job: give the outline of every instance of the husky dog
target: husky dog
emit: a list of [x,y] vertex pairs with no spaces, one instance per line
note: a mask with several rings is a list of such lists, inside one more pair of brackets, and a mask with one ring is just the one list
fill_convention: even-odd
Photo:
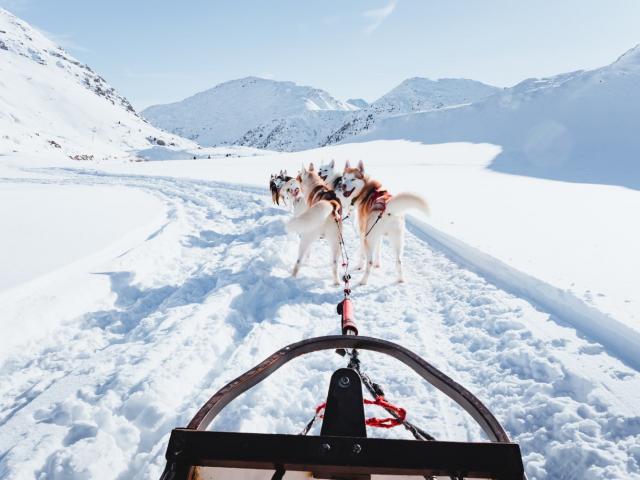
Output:
[[298,274],[302,261],[306,256],[311,244],[321,236],[328,240],[332,256],[332,271],[334,284],[339,285],[339,280],[337,270],[338,259],[340,251],[339,224],[341,217],[341,204],[334,191],[330,189],[317,173],[312,162],[308,170],[303,166],[302,170],[296,179],[300,184],[306,200],[307,210],[292,219],[287,226],[287,230],[299,233],[301,237],[298,255],[292,274],[295,278]]
[[269,184],[272,197],[273,203],[280,206],[280,200],[284,200],[284,196],[282,193],[282,186],[289,180],[293,177],[288,176],[286,170],[281,170],[277,175],[273,174],[271,175]]
[[427,203],[422,197],[409,193],[403,193],[393,196],[387,191],[382,188],[381,183],[365,174],[363,162],[361,160],[356,168],[352,168],[347,161],[343,174],[341,187],[343,196],[357,209],[358,217],[358,224],[362,248],[366,258],[366,269],[360,284],[365,285],[368,281],[374,261],[380,249],[382,237],[387,234],[391,246],[395,254],[398,282],[403,282],[402,256],[404,245],[404,212],[412,208],[419,210],[428,215],[429,211]]
[[351,203],[347,201],[342,192],[342,175],[335,165],[335,161],[333,158],[330,163],[319,167],[318,174],[325,182],[328,186],[334,190],[342,206],[342,214],[344,219],[351,216]]
[[318,174],[325,183],[336,192],[341,179],[341,175],[339,171],[335,167],[335,161],[333,158],[330,163],[325,165],[321,165],[318,170]]
[[286,181],[280,189],[283,195],[285,204],[289,204],[292,209],[294,218],[305,212],[308,208],[305,197],[304,197],[300,183],[296,178],[291,178]]

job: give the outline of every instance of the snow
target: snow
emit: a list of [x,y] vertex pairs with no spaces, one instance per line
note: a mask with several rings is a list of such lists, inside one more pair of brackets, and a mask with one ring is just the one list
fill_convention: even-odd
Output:
[[444,107],[472,102],[497,92],[497,88],[475,81],[463,79],[442,79],[435,81],[424,78],[408,79],[372,104],[360,99],[352,99],[342,102],[332,97],[325,91],[305,86],[299,86],[292,82],[282,82],[253,77],[249,77],[227,82],[176,103],[152,106],[141,112],[149,121],[158,127],[197,141],[206,146],[233,144],[280,151],[298,151],[336,142],[348,136],[356,135],[369,128],[378,119],[397,114]]
[[75,156],[97,160],[119,158],[137,158],[137,150],[148,148],[160,139],[171,148],[170,144],[182,149],[196,149],[194,143],[156,129],[137,116],[128,101],[120,95],[101,77],[29,25],[0,7],[0,40],[5,48],[0,48],[0,155],[18,153],[41,154],[63,158]]
[[447,79],[431,80],[427,78],[415,77],[406,80],[373,103],[361,107],[361,110],[350,115],[343,124],[328,136],[322,145],[333,144],[346,141],[351,141],[352,137],[365,134],[375,128],[376,123],[386,118],[406,114],[411,114],[424,111],[435,111],[472,103],[483,99],[499,92],[498,88],[477,81],[465,79]]
[[158,216],[156,212],[163,211],[162,204],[150,196],[139,191],[120,188],[92,188],[70,185],[62,189],[57,184],[15,184],[0,184],[0,217],[5,225],[10,225],[0,238],[0,292],[32,279],[103,249],[139,226],[148,223],[150,218]]
[[446,106],[469,103],[479,100],[499,92],[498,88],[477,81],[465,79],[440,79],[435,81],[427,78],[415,77],[406,80],[372,104],[375,110],[391,113],[406,113],[440,108]]
[[[57,328],[68,319],[82,314],[96,302],[110,283],[99,274],[104,262],[128,251],[160,227],[166,218],[165,205],[144,191],[113,186],[106,188],[74,185],[56,178],[29,175],[5,180],[0,183],[0,218],[3,225],[8,225],[0,240],[0,309],[3,313],[0,324],[3,334],[0,338],[0,363],[27,341],[36,341]],[[33,291],[46,291],[48,294],[34,298]],[[18,321],[21,328],[15,328]]]
[[360,109],[367,107],[369,104],[367,101],[361,98],[355,98],[351,99],[348,99],[346,102]]
[[356,106],[337,100],[322,90],[289,82],[284,82],[252,77],[248,77],[227,82],[178,102],[166,105],[150,106],[142,112],[143,116],[156,126],[197,141],[204,146],[234,144],[279,150],[296,150],[316,146],[337,127],[350,111],[357,110]]
[[[273,154],[255,158],[219,159],[213,166],[208,162],[190,162],[187,169],[182,162],[168,162],[165,166],[152,163],[141,165],[140,170],[153,175],[175,175],[260,186],[270,174],[283,168],[296,173],[302,162],[327,162],[334,157],[338,163],[362,158],[374,177],[381,179],[391,192],[412,191],[421,193],[429,200],[434,214],[428,223],[457,242],[447,241],[448,247],[465,256],[467,264],[495,281],[499,281],[495,272],[507,270],[500,280],[502,287],[525,296],[569,323],[574,323],[594,338],[606,344],[633,365],[640,365],[640,319],[638,315],[640,296],[635,286],[640,259],[636,245],[640,244],[640,230],[631,217],[615,213],[637,211],[640,207],[640,194],[636,191],[613,186],[567,183],[499,173],[485,168],[501,151],[496,145],[461,143],[457,144],[427,145],[403,141],[375,141],[358,144],[348,144],[290,154]],[[118,165],[102,166],[109,172],[126,171]],[[489,257],[490,272],[483,254]]]
[[[202,103],[219,95],[246,107],[247,114],[281,112],[243,131],[247,116],[222,119],[230,131],[237,126],[244,146],[202,147],[147,125],[103,79],[20,20],[0,8],[0,224],[5,226],[0,244],[0,477],[70,479],[158,478],[171,428],[185,425],[202,403],[218,388],[287,343],[339,331],[335,307],[342,293],[331,284],[326,244],[319,243],[297,279],[290,276],[299,239],[284,232],[289,213],[272,205],[267,189],[268,175],[286,167],[292,174],[304,163],[364,159],[367,170],[393,192],[416,191],[431,201],[432,219],[409,217],[405,257],[408,284],[394,284],[393,263],[384,249],[383,264],[366,287],[353,287],[356,316],[361,333],[403,344],[470,389],[492,410],[521,448],[530,480],[640,478],[640,334],[638,281],[640,232],[634,214],[640,206],[637,178],[638,47],[603,69],[527,81],[483,99],[469,99],[465,88],[489,88],[462,81],[411,79],[401,85],[379,116],[374,107],[342,104],[322,90],[253,78],[234,81],[202,94]],[[297,359],[233,402],[212,425],[219,430],[298,433],[326,394],[329,377],[345,360],[329,351]],[[474,422],[448,399],[390,358],[362,353],[364,370],[384,386],[388,399],[408,409],[410,419],[440,439],[486,441]],[[255,146],[290,150],[318,144],[327,130],[352,115],[364,121],[344,123],[335,142],[354,132],[356,142],[290,154],[259,150]],[[352,228],[345,228],[347,248],[354,258],[358,242]],[[370,436],[405,437],[406,431],[369,431]]]
[[637,132],[640,119],[640,47],[636,47],[611,64],[595,70],[567,73],[544,79],[530,79],[496,94],[470,104],[452,108],[413,113],[385,118],[372,125],[361,135],[349,137],[349,141],[361,141],[402,139],[430,144],[456,142],[490,143],[502,147],[502,152],[491,164],[492,169],[503,172],[565,181],[619,185],[636,189],[640,188],[640,170],[637,165],[640,154],[640,137]]
[[[12,350],[0,368],[0,468],[3,478],[157,478],[163,466],[166,443],[171,427],[185,425],[200,405],[219,387],[288,342],[339,331],[335,307],[341,293],[330,284],[327,247],[321,243],[297,280],[289,277],[298,241],[284,230],[289,213],[272,205],[262,172],[325,155],[365,153],[374,174],[385,168],[374,164],[394,150],[410,165],[410,152],[419,153],[415,166],[405,166],[412,177],[418,168],[436,177],[444,160],[473,155],[476,166],[495,155],[495,147],[467,145],[433,146],[375,143],[335,147],[310,152],[246,158],[90,165],[80,169],[39,167],[15,172],[30,189],[45,179],[61,188],[138,190],[161,201],[168,213],[165,224],[124,252],[114,252],[94,271],[105,283],[92,287],[94,297],[78,313],[70,300],[85,287],[88,274],[64,278],[66,287],[59,291],[54,284],[24,289],[32,304],[41,306],[54,293],[65,308],[46,314],[65,317],[56,329]],[[515,441],[521,444],[529,478],[640,478],[638,396],[640,375],[598,342],[522,298],[497,287],[424,240],[423,232],[412,225],[407,240],[405,262],[409,279],[406,285],[393,284],[393,261],[385,256],[370,285],[353,290],[357,319],[362,333],[402,343],[469,388],[493,410]],[[345,360],[329,351],[296,360],[233,402],[212,427],[222,430],[298,433],[326,393],[329,376]],[[483,440],[483,435],[467,415],[410,371],[399,368],[396,360],[362,353],[365,370],[385,387],[388,398],[408,409],[411,420],[443,440]],[[23,321],[21,308],[10,303],[2,308],[9,321]],[[264,185],[260,188],[215,182],[216,175],[226,181],[252,183],[258,175]],[[357,242],[353,230],[346,228],[348,249],[355,252]],[[3,165],[4,184],[16,184],[11,168]],[[406,436],[396,429],[389,432],[369,431],[370,435]],[[444,204],[434,200],[434,212]]]

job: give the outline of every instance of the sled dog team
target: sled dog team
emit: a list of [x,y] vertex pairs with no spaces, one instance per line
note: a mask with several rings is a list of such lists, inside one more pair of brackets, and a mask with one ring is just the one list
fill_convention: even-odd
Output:
[[365,269],[360,285],[367,283],[373,267],[380,267],[380,254],[382,238],[387,236],[395,258],[398,282],[403,282],[402,256],[404,243],[404,212],[410,209],[416,209],[429,215],[427,202],[420,196],[410,193],[391,194],[383,188],[380,182],[369,177],[366,172],[362,161],[354,168],[347,161],[342,172],[336,169],[335,160],[316,169],[313,163],[303,168],[296,177],[288,176],[285,170],[270,177],[270,186],[273,202],[278,205],[283,204],[291,208],[294,217],[287,223],[287,230],[301,235],[297,259],[292,274],[296,276],[314,241],[324,237],[330,245],[333,282],[339,285],[338,264],[340,254],[342,221],[352,215],[356,215],[361,248],[360,252],[361,262],[357,269]]

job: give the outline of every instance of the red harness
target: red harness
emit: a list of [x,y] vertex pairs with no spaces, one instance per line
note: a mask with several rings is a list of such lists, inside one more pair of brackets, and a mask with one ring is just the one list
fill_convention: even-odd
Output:
[[367,201],[368,203],[368,209],[371,211],[378,211],[381,216],[384,213],[386,209],[388,201],[393,197],[388,191],[384,190],[375,190],[371,195]]

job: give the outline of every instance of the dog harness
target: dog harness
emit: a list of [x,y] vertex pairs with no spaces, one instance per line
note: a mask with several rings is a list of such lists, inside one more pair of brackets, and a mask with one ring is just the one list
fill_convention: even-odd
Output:
[[341,203],[338,198],[335,192],[327,188],[323,185],[318,185],[309,192],[308,199],[308,204],[311,205],[323,200],[330,202],[333,206],[333,213],[336,218],[341,217],[342,211]]
[[374,190],[372,194],[367,201],[367,207],[372,211],[378,211],[381,216],[386,210],[387,204],[392,196],[388,191],[384,190]]

